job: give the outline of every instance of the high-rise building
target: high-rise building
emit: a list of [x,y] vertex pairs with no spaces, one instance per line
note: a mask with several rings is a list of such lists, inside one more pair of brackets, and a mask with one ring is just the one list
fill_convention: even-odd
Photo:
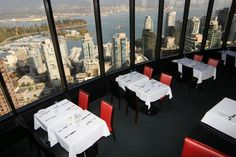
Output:
[[93,38],[91,37],[89,33],[85,33],[83,40],[82,38],[83,44],[83,49],[84,59],[94,59],[96,57],[95,50],[95,46],[93,42]]
[[148,30],[146,30],[144,29],[142,33],[142,46],[143,52],[142,50],[143,55],[149,59],[149,60],[154,59],[154,53],[155,49],[156,37],[155,33]]
[[112,62],[112,66],[115,68],[120,67],[124,65],[127,65],[129,63],[129,59],[128,55],[130,51],[129,46],[129,42],[128,38],[127,38],[125,33],[116,33],[113,37],[113,49]]
[[67,45],[66,41],[64,36],[59,36],[58,38],[60,49],[62,60],[64,65],[69,66],[67,67],[71,67],[71,63],[69,59]]
[[[16,96],[15,89],[15,85],[14,87],[13,81],[7,68],[4,61],[2,60],[0,60],[0,70],[4,80],[5,80],[6,85],[8,89],[8,91],[14,104],[16,108],[19,108],[24,105],[22,104],[18,101],[18,100]],[[3,111],[6,112],[10,110],[8,106],[6,101],[4,100],[4,96],[1,90],[0,94],[1,96],[0,101],[0,105]],[[2,114],[1,112],[0,114]]]
[[189,53],[193,51],[198,51],[200,49],[202,40],[202,34],[191,34],[190,36],[186,36],[185,40],[184,49],[184,53]]
[[52,86],[57,87],[55,86],[60,86],[61,82],[60,81],[60,77],[58,68],[55,54],[52,43],[50,39],[46,38],[43,44],[42,43],[43,47],[43,48],[46,64],[48,77]]
[[199,33],[202,34],[203,34],[204,28],[205,26],[206,16],[202,16],[200,19],[200,26]]
[[198,34],[199,33],[200,25],[200,19],[197,17],[192,17],[192,18],[188,20],[187,29],[187,35],[190,36],[192,34]]
[[236,40],[235,36],[236,38],[236,28],[235,30],[236,26],[236,11],[235,11],[232,22],[230,31],[229,38],[228,40],[231,41],[235,41]]
[[46,72],[46,67],[44,62],[43,61],[42,54],[43,54],[42,50],[43,51],[41,46],[37,45],[32,45],[28,51],[28,55],[29,55],[28,61],[30,69],[30,71],[31,75],[42,74]]
[[225,27],[225,25],[227,21],[227,17],[229,12],[229,8],[224,8],[219,10],[215,13],[218,14],[215,16],[218,16],[219,26],[220,24],[223,30]]
[[169,35],[168,34],[168,27],[172,26],[175,27],[176,16],[176,12],[172,11],[174,12],[167,12],[166,14],[165,27],[165,31],[164,29],[165,33],[165,36]]
[[175,36],[175,41],[176,45],[179,45],[180,38],[181,34],[182,26],[183,21],[181,20],[177,20],[175,26],[176,31]]
[[151,17],[152,16],[146,16],[144,24],[144,29],[148,30],[152,32],[153,32],[153,21]]
[[211,47],[216,47],[220,46],[222,32],[221,27],[218,22],[218,20],[216,16],[215,18],[210,21],[209,30],[208,34],[206,47],[213,48]]
[[3,92],[1,88],[0,89],[0,116],[4,115],[11,111],[11,110],[6,100]]

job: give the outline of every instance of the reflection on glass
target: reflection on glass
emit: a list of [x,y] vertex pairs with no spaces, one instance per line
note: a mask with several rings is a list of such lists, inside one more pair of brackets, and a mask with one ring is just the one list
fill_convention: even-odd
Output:
[[233,17],[231,26],[229,35],[227,43],[227,46],[236,46],[236,9],[235,9]]
[[204,27],[205,25],[206,15],[208,7],[208,1],[202,0],[195,0],[191,1],[189,11],[189,16],[187,24],[186,34],[184,46],[184,53],[189,53],[191,52],[200,50],[202,41]]
[[162,37],[161,52],[160,56],[163,57],[178,54],[177,50],[179,49],[179,43],[181,32],[183,19],[183,15],[185,0],[166,0],[164,6],[163,28],[162,33]]
[[58,92],[61,88],[61,82],[57,64],[52,42],[47,23],[43,2],[35,3],[29,3],[19,2],[9,9],[9,2],[7,1],[1,3],[1,8],[8,8],[6,9],[1,9],[2,15],[1,13],[0,40],[0,69],[16,109],[56,92]]
[[119,0],[100,0],[100,9],[103,40],[104,55],[105,61],[105,72],[109,72],[116,69],[128,66],[130,65],[130,47],[129,34],[130,36],[129,27],[129,1]]
[[2,116],[10,112],[11,110],[5,98],[5,96],[2,90],[2,88],[0,85],[0,116]]
[[213,10],[210,22],[209,27],[208,35],[205,47],[206,49],[213,48],[217,48],[221,47],[222,42],[222,38],[224,34],[228,16],[229,11],[232,1],[233,0],[223,0],[225,1],[219,0],[215,0],[214,3]]
[[135,63],[145,62],[146,61],[154,59],[155,55],[156,34],[157,28],[157,22],[158,8],[159,0],[138,0],[134,2],[136,3],[135,10],[135,38],[136,36],[135,45]]
[[74,3],[66,1],[60,1],[60,3],[56,0],[52,0],[52,4],[58,37],[63,64],[66,78],[69,85],[76,83],[80,83],[100,75],[100,70],[98,56],[98,49],[96,41],[96,34],[94,14],[93,5],[93,1],[82,0],[74,1]]

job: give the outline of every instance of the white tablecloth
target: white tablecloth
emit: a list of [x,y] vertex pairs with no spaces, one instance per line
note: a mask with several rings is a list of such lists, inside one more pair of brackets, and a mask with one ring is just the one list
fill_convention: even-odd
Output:
[[236,139],[236,101],[228,98],[225,98],[222,100],[205,114],[201,121],[202,122],[209,125],[210,126]]
[[[224,51],[219,51],[221,54],[221,58],[224,62],[225,65],[226,58],[226,54],[236,57],[236,52],[228,50]],[[236,58],[235,60],[235,68],[236,66]]]
[[78,106],[66,99],[63,100],[45,109],[43,109],[39,110],[35,115],[34,113],[34,129],[38,129],[40,127],[46,131],[47,131],[48,135],[48,141],[49,141],[51,146],[55,145],[57,142],[56,138],[53,132],[52,133],[52,128],[53,128],[67,118],[72,115],[82,112],[82,109]]
[[144,101],[145,101],[145,103],[148,107],[149,109],[151,106],[151,102],[154,102],[158,100],[164,96],[167,95],[169,95],[170,100],[172,97],[172,92],[170,87],[156,80],[152,79],[153,80],[148,80],[141,82],[139,82],[128,85],[128,88],[135,92],[136,92],[137,97]]
[[203,82],[201,81],[211,78],[213,76],[214,79],[216,79],[216,67],[214,67],[210,65],[206,64],[202,62],[198,62],[188,58],[181,58],[183,59],[173,60],[173,62],[177,62],[178,64],[178,71],[182,73],[182,65],[189,66],[187,67],[192,67],[193,69],[193,76],[197,78],[198,78],[198,80],[197,84],[199,84]]
[[118,76],[116,79],[116,80],[121,88],[124,90],[125,90],[125,87],[132,84],[136,83],[140,83],[145,81],[148,80],[149,80],[147,76],[142,74],[135,71],[134,71],[132,72],[131,72],[127,74]]
[[110,133],[105,121],[90,112],[86,110],[83,111],[83,112],[78,115],[77,116],[78,120],[77,121],[75,117],[73,121],[73,116],[69,117],[56,126],[55,126],[53,130],[56,136],[56,138],[59,142],[63,148],[69,152],[69,157],[76,157],[76,154],[79,154],[83,152],[90,147],[97,141],[102,137],[104,136],[106,137],[110,135]]

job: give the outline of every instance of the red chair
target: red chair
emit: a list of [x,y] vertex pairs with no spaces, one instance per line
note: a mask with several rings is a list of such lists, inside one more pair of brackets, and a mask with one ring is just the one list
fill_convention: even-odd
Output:
[[110,132],[112,133],[114,141],[116,141],[116,139],[113,127],[112,119],[113,111],[113,107],[107,102],[103,100],[102,99],[101,103],[100,118],[104,120],[106,123]]
[[146,66],[145,65],[143,74],[146,75],[150,80],[152,77],[153,70],[152,67],[148,66]]
[[172,76],[164,73],[161,73],[160,82],[161,82],[169,86],[171,85],[172,80]]
[[89,94],[86,92],[82,90],[80,90],[78,94],[78,103],[79,107],[80,107],[84,110],[88,110],[89,98]]
[[[172,78],[172,76],[164,73],[161,73],[160,82],[162,82],[162,83],[167,85],[170,86],[171,86]],[[159,100],[162,101],[166,98],[168,98],[167,94],[166,96],[164,96]]]
[[200,62],[202,61],[203,57],[203,55],[194,54],[194,56],[193,60]]
[[181,157],[230,157],[230,156],[219,151],[211,147],[200,142],[187,137],[184,140],[184,144]]
[[208,62],[208,66],[209,65],[216,67],[217,67],[219,63],[219,59],[215,59],[209,58]]

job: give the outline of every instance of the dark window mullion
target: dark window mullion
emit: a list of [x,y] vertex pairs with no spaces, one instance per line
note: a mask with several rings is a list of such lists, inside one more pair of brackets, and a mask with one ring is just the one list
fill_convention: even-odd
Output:
[[98,0],[93,0],[94,8],[94,13],[95,21],[96,31],[97,39],[98,49],[99,59],[100,71],[100,75],[103,76],[105,75],[104,59],[103,44],[102,32],[101,25],[100,7],[100,1]]
[[157,36],[156,40],[155,53],[155,60],[158,61],[156,60],[160,59],[161,44],[162,40],[162,28],[163,24],[162,26],[163,20],[164,4],[164,0],[159,0],[158,14],[157,25]]
[[183,53],[185,39],[187,26],[189,11],[190,4],[190,0],[186,0],[185,3],[184,9],[183,20],[182,28],[181,32],[180,41],[179,45],[180,45],[179,51],[179,55],[182,55]]
[[129,11],[130,13],[129,12],[130,16],[129,14],[130,20],[130,68],[133,69],[135,65],[135,0],[130,0],[129,3],[129,9],[130,7]]
[[213,8],[214,2],[214,0],[209,0],[208,8],[206,17],[205,24],[203,32],[203,37],[200,51],[203,52],[205,51],[205,47],[208,34],[210,22]]

